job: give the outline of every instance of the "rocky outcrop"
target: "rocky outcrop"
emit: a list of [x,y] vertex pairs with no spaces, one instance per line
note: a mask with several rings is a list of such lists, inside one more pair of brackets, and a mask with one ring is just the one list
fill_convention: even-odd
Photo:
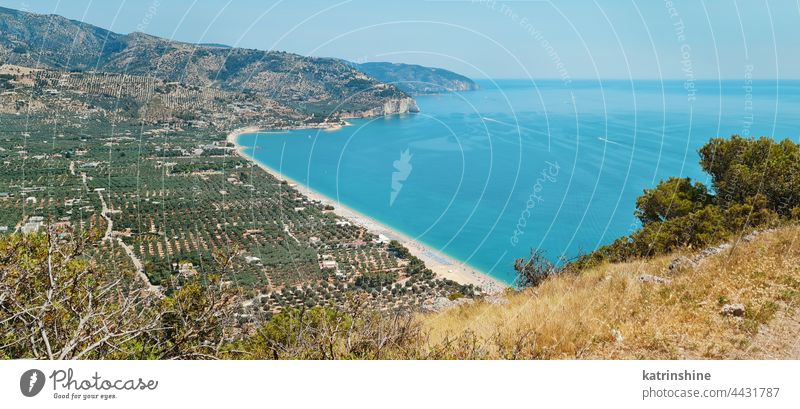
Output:
[[397,98],[384,101],[382,105],[374,108],[360,111],[343,112],[341,116],[344,118],[361,118],[379,116],[397,114],[420,112],[415,99],[408,97],[403,98]]
[[689,258],[685,256],[681,256],[671,261],[667,268],[670,273],[685,269],[690,269],[696,267],[707,258],[723,252],[732,248],[732,243],[723,243],[719,245],[707,248],[696,255],[692,258]]
[[671,280],[661,277],[649,274],[643,274],[639,276],[639,280],[642,282],[646,282],[660,284],[670,284]]
[[474,302],[474,299],[464,297],[452,300],[446,297],[437,297],[432,299],[426,300],[421,306],[422,310],[425,311],[432,312],[441,311],[461,305],[470,304]]
[[673,260],[672,260],[668,266],[668,272],[676,272],[688,268],[693,268],[697,266],[697,263],[685,256],[681,256]]
[[722,315],[727,316],[740,317],[744,316],[745,310],[745,306],[739,302],[734,304],[725,304],[722,308],[720,312]]

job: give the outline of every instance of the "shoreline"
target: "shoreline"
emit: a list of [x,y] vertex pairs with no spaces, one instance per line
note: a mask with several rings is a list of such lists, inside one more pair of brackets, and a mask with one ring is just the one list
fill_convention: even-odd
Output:
[[[374,219],[302,184],[274,169],[261,163],[243,152],[248,148],[238,143],[239,135],[261,131],[270,132],[255,125],[236,129],[228,133],[226,141],[234,146],[236,154],[254,164],[280,181],[285,180],[289,183],[294,184],[297,191],[312,200],[316,200],[326,205],[333,206],[336,215],[367,229],[372,234],[385,236],[392,240],[396,240],[410,250],[411,254],[422,260],[437,276],[455,281],[461,284],[471,284],[481,287],[484,293],[495,294],[500,292],[509,287],[509,285],[486,274],[405,234],[395,230],[385,224]],[[333,131],[350,124],[346,123],[320,128],[326,131]]]

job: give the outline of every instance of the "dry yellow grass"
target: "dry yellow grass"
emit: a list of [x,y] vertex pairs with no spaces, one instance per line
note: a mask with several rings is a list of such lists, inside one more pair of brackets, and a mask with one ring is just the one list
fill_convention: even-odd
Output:
[[[528,358],[669,359],[791,357],[797,353],[798,325],[785,325],[797,321],[796,308],[800,302],[800,227],[793,226],[760,235],[749,243],[741,242],[728,251],[706,258],[700,265],[669,274],[667,266],[678,254],[630,263],[606,264],[577,275],[553,277],[534,290],[510,292],[494,302],[487,300],[465,305],[439,313],[424,315],[421,319],[430,336],[431,351],[440,351],[439,356],[453,358]],[[746,309],[744,317],[722,316],[721,307],[728,303],[743,303]],[[639,281],[641,274],[651,274],[670,279],[672,283],[662,284]]]

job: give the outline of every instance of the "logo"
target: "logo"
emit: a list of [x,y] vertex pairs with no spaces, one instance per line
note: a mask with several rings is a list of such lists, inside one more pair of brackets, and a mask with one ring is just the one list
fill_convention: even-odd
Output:
[[392,191],[390,195],[390,206],[392,206],[403,186],[402,182],[403,182],[407,179],[411,172],[412,168],[410,161],[413,155],[412,156],[407,148],[405,151],[401,152],[399,159],[393,162],[395,172],[392,173],[391,184]]
[[35,369],[30,369],[22,374],[20,381],[20,389],[22,394],[27,397],[32,397],[37,395],[43,388],[45,381],[45,375],[41,370]]

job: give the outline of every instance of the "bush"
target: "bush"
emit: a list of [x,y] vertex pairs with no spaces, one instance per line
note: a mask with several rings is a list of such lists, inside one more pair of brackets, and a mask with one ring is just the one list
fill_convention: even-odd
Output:
[[725,226],[725,218],[718,206],[707,206],[698,211],[660,223],[650,224],[632,235],[635,250],[632,255],[639,256],[646,256],[666,253],[681,247],[697,248],[707,246],[725,238],[729,233]]
[[539,285],[548,277],[558,272],[558,268],[545,257],[544,253],[538,250],[531,250],[529,259],[520,258],[515,261],[514,267],[517,273],[517,285],[520,287],[534,287]]
[[460,292],[453,292],[455,293],[450,293],[447,298],[451,301],[455,301],[456,300],[464,297],[464,294]]

